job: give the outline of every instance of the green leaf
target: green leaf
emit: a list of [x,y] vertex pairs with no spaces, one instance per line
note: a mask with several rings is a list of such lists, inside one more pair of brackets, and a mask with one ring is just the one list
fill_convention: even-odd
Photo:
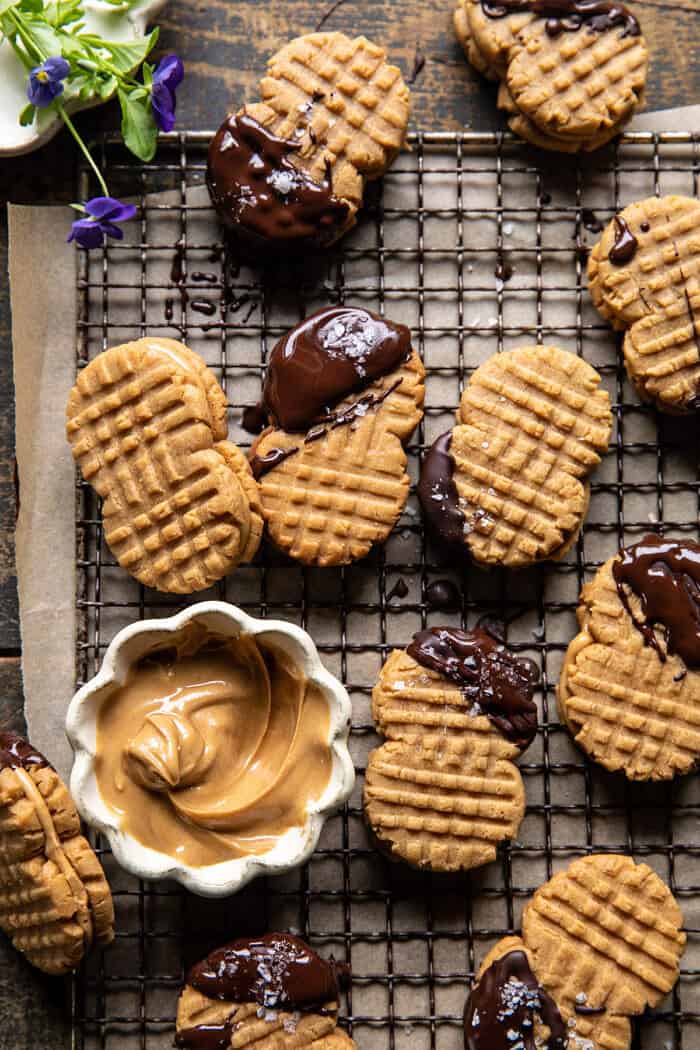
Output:
[[119,73],[126,74],[140,66],[155,45],[158,37],[158,29],[156,28],[146,37],[140,40],[128,43],[119,43],[101,40],[94,45],[103,48],[109,52],[111,63]]
[[142,74],[143,82],[146,88],[150,88],[152,84],[153,78],[154,67],[145,61],[142,67]]
[[118,84],[118,80],[114,75],[103,79],[98,82],[97,93],[102,100],[106,100],[117,90]]
[[34,122],[36,111],[35,105],[29,103],[22,111],[19,118],[19,122],[22,127],[30,126]]
[[32,39],[39,50],[47,57],[54,57],[61,56],[63,43],[62,38],[65,34],[59,33],[55,29],[44,22],[34,18],[27,21]]
[[133,93],[128,93],[120,88],[118,94],[122,115],[121,133],[127,148],[141,160],[147,162],[153,158],[156,148],[158,130],[152,115],[149,98],[143,98],[133,99]]
[[44,12],[44,5],[43,0],[20,0],[21,4],[21,8],[24,13],[41,14]]
[[13,8],[18,7],[21,0],[0,0],[0,15]]

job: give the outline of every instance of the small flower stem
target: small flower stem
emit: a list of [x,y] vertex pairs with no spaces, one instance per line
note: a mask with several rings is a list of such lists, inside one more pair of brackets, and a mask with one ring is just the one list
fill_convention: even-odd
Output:
[[24,21],[14,10],[10,9],[7,12],[14,23],[18,33],[22,40],[28,53],[33,53],[41,64],[46,58],[46,57],[32,38],[30,33],[26,28]]
[[95,175],[102,191],[104,196],[109,196],[108,188],[102,175],[93,158],[65,110],[63,104],[56,98],[54,104],[64,123],[73,137]]

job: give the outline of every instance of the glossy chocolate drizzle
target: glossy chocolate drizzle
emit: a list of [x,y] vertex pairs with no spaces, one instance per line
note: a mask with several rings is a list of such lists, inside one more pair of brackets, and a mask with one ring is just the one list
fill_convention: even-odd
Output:
[[348,216],[348,205],[334,196],[329,172],[322,183],[315,182],[304,172],[291,163],[288,156],[298,151],[300,143],[278,138],[247,114],[228,115],[212,140],[208,152],[207,183],[214,206],[224,223],[235,230],[242,228],[261,242],[324,244],[331,241]]
[[349,980],[349,968],[333,959],[323,960],[303,941],[289,933],[270,933],[257,938],[240,939],[214,951],[190,970],[186,982],[208,998],[239,1003],[255,1003],[267,1010],[314,1012],[329,1002],[338,1002],[340,988]]
[[0,737],[0,769],[9,768],[26,768],[30,766],[49,766],[48,760],[27,741],[19,735],[9,732],[1,732]]
[[233,1023],[230,1019],[218,1024],[203,1024],[183,1030],[176,1034],[174,1045],[179,1050],[229,1050],[233,1033]]
[[614,221],[616,234],[614,243],[609,253],[608,258],[613,265],[622,266],[627,264],[632,261],[638,248],[638,243],[637,239],[631,231],[625,220],[619,216],[615,216]]
[[493,18],[501,18],[514,13],[528,12],[540,15],[547,19],[546,32],[551,36],[556,36],[565,31],[576,31],[584,25],[591,31],[602,32],[618,27],[623,27],[622,36],[637,36],[642,33],[638,20],[625,5],[607,0],[481,0],[482,9],[487,16]]
[[287,431],[305,431],[329,408],[354,392],[362,389],[374,380],[394,370],[411,352],[411,335],[406,326],[388,321],[363,308],[338,306],[322,309],[307,318],[279,341],[272,351],[263,390],[263,403],[279,427]]
[[492,632],[482,627],[470,632],[450,627],[433,627],[416,634],[407,649],[409,655],[420,664],[445,676],[459,685],[465,697],[487,715],[509,741],[521,749],[528,747],[535,735],[537,727],[537,708],[532,698],[535,684],[539,677],[537,669],[532,661],[514,656]]
[[467,999],[464,1016],[465,1050],[512,1050],[516,1046],[526,1050],[534,1050],[541,1044],[536,1035],[536,1018],[549,1028],[550,1033],[546,1043],[548,1050],[565,1050],[568,1043],[568,1031],[555,1002],[539,984],[529,965],[526,954],[517,950],[508,953],[493,963],[486,971]]
[[321,417],[317,425],[308,431],[301,445],[293,446],[284,449],[275,447],[263,456],[253,455],[250,459],[250,466],[255,478],[259,479],[286,459],[300,450],[303,446],[318,440],[332,430],[351,424],[379,406],[400,386],[403,380],[399,378],[385,390],[380,393],[368,392],[347,407]]
[[[613,576],[620,599],[646,644],[651,646],[657,651],[662,662],[666,661],[666,654],[662,648],[654,628],[661,627],[664,632],[667,652],[671,655],[678,655],[689,669],[700,669],[700,545],[688,540],[667,540],[651,533],[639,543],[620,552],[620,557],[613,562]],[[643,619],[639,619],[631,607],[627,587],[639,599]]]
[[452,439],[452,431],[448,431],[434,442],[423,461],[417,491],[424,514],[436,537],[452,548],[461,547],[464,543],[465,518],[460,507],[459,496],[454,479],[454,461],[450,451]]

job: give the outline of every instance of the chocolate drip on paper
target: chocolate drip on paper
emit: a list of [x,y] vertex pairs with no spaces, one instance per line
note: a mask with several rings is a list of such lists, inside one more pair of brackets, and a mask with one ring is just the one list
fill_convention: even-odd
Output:
[[[666,654],[661,647],[654,628],[661,627],[664,633],[668,655],[678,655],[689,669],[700,669],[700,545],[689,540],[667,540],[651,533],[639,543],[621,551],[618,559],[613,562],[613,576],[620,599],[645,642],[656,650],[662,662],[666,661]],[[641,605],[641,621],[631,607],[627,588],[638,598]]]
[[209,956],[191,969],[186,982],[208,998],[238,1003],[255,1002],[267,1010],[314,1012],[328,1002],[338,1002],[340,988],[349,978],[349,968],[343,964],[321,958],[299,938],[287,933],[272,933],[256,938],[240,939],[212,952]]
[[228,116],[212,139],[208,152],[207,183],[213,204],[224,224],[239,233],[242,226],[258,245],[323,245],[332,240],[348,217],[348,205],[333,195],[331,181],[328,174],[322,183],[315,182],[309,175],[292,164],[288,156],[298,151],[300,143],[277,137],[245,113]]
[[27,741],[17,734],[3,731],[0,735],[0,769],[9,768],[46,767],[50,766],[49,761]]
[[233,1024],[231,1020],[216,1024],[202,1024],[184,1030],[176,1034],[174,1045],[179,1050],[229,1050],[233,1033]]
[[248,432],[254,434],[258,434],[262,432],[267,425],[267,415],[264,408],[261,404],[245,407],[242,415],[241,426]]
[[425,591],[425,600],[430,607],[436,609],[451,609],[459,607],[461,603],[460,592],[452,581],[448,579],[438,579],[428,584]]
[[449,546],[463,546],[465,521],[459,502],[459,495],[453,478],[455,466],[451,453],[452,431],[448,431],[434,442],[423,461],[417,488],[417,494],[426,518],[438,538]]
[[287,431],[306,431],[328,408],[398,367],[411,353],[411,335],[406,326],[388,321],[363,308],[342,306],[321,309],[306,319],[280,340],[272,351],[263,390],[263,403],[279,427]]
[[591,31],[602,32],[618,27],[623,29],[622,36],[641,36],[641,30],[638,20],[625,5],[609,0],[481,0],[482,9],[487,16],[493,18],[501,18],[514,13],[528,12],[540,15],[547,19],[546,32],[551,36],[556,36],[565,31],[576,31],[584,25]]
[[449,627],[433,627],[416,634],[407,649],[408,654],[420,664],[443,675],[459,685],[465,697],[485,713],[507,739],[523,751],[533,741],[537,727],[537,709],[532,697],[538,673],[533,661],[516,657],[488,630],[480,627],[471,632]]
[[638,248],[638,241],[629,228],[625,220],[619,216],[615,216],[614,219],[616,235],[614,244],[610,250],[608,257],[610,261],[614,265],[622,266],[627,264],[632,261]]
[[551,1030],[546,1045],[549,1050],[565,1050],[568,1043],[568,1031],[555,1002],[539,984],[531,969],[525,952],[516,950],[508,953],[493,963],[486,971],[467,999],[464,1016],[465,1050],[513,1050],[515,1045],[525,1050],[536,1050],[540,1042],[536,1037],[535,1022],[537,1018]]
[[318,440],[332,430],[351,424],[382,404],[403,382],[400,377],[390,387],[378,394],[368,392],[350,405],[342,409],[322,417],[317,425],[309,430],[301,445],[290,447],[286,449],[275,448],[265,455],[261,456],[253,455],[250,460],[250,466],[257,481],[281,462],[300,450],[303,446]]

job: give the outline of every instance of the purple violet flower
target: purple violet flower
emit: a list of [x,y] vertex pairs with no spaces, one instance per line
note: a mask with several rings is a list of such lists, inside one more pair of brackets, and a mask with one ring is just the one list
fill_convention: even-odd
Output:
[[62,57],[49,57],[40,65],[30,71],[27,87],[27,97],[32,104],[39,108],[47,107],[65,90],[62,82],[68,75],[70,71],[70,63]]
[[67,239],[68,242],[75,240],[81,247],[88,249],[103,246],[105,236],[119,240],[123,239],[123,231],[115,224],[133,219],[137,210],[134,204],[125,204],[114,198],[102,196],[94,198],[86,202],[83,209],[85,215],[72,223],[71,232]]
[[184,68],[181,59],[176,55],[172,54],[165,57],[160,61],[153,73],[151,103],[154,119],[160,130],[167,132],[172,131],[175,125],[176,91],[184,76]]

